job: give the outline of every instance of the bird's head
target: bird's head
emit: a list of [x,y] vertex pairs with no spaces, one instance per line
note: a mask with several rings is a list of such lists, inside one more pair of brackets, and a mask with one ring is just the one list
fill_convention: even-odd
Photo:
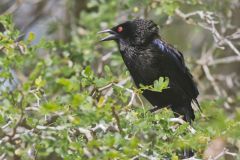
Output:
[[136,20],[126,22],[118,25],[110,29],[108,29],[98,32],[101,33],[109,33],[110,35],[102,39],[101,40],[101,41],[105,41],[114,40],[118,43],[125,42],[123,43],[127,43],[130,45],[143,45],[148,43],[152,40],[158,36],[158,28],[156,24],[152,21],[150,20],[138,19],[134,19]]

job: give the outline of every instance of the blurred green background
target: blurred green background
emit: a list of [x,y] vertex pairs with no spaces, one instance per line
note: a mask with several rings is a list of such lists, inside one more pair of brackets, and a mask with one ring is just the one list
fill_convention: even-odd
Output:
[[[102,0],[0,0],[0,149],[0,160],[10,159],[70,159],[124,159],[128,160],[147,159],[155,160],[162,159],[181,159],[180,153],[185,148],[192,148],[195,152],[194,159],[240,159],[240,51],[240,20],[240,0]],[[153,114],[147,112],[152,106],[141,96],[140,91],[136,89],[118,51],[116,44],[112,42],[99,44],[100,35],[96,32],[135,18],[151,19],[159,25],[159,33],[163,39],[174,46],[184,54],[185,60],[193,75],[200,91],[199,99],[203,113],[196,112],[197,117],[192,126],[186,123],[182,123],[181,119],[175,119],[171,111],[165,108]]]

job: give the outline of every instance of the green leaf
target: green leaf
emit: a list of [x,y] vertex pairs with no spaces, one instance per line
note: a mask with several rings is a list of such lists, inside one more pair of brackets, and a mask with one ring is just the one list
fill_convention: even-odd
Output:
[[32,42],[35,38],[35,34],[33,32],[29,32],[28,38],[27,39],[28,43]]
[[82,71],[82,74],[84,77],[92,79],[93,78],[93,74],[94,74],[90,66],[88,66],[85,68],[86,69]]
[[80,87],[79,82],[75,77],[70,78],[72,79],[60,78],[59,77],[56,81],[56,83],[61,84],[67,92],[78,91]]
[[159,80],[155,80],[153,86],[153,88],[151,90],[153,91],[162,92],[163,89],[167,89],[169,82],[169,78],[168,77],[162,78],[164,77],[160,77]]
[[63,107],[55,102],[50,102],[43,104],[40,108],[42,114],[46,114],[58,111],[62,111],[62,109]]
[[45,86],[46,82],[45,80],[42,80],[42,76],[39,76],[35,81],[35,86],[36,84],[37,88],[41,88]]

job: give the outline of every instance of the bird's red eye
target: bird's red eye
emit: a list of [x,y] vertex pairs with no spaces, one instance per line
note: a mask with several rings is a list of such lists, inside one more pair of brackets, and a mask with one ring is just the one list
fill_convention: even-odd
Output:
[[123,27],[121,26],[120,25],[117,29],[117,30],[119,33],[123,31]]

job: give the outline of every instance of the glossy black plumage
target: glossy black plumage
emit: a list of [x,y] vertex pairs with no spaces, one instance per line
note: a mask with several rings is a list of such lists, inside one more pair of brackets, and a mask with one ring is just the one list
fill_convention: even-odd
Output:
[[165,107],[169,106],[174,112],[176,116],[183,115],[186,121],[191,122],[195,118],[193,109],[192,108],[192,101],[199,106],[197,101],[197,97],[199,93],[195,83],[191,74],[185,64],[184,59],[182,53],[177,50],[173,47],[162,41],[158,33],[158,29],[157,25],[153,22],[148,20],[138,19],[134,19],[136,20],[126,22],[122,24],[118,25],[110,30],[103,31],[111,34],[111,36],[101,40],[105,41],[110,40],[114,40],[118,43],[119,50],[126,65],[137,87],[141,84],[146,85],[152,85],[155,80],[159,79],[159,77],[169,77],[169,88],[164,90],[161,92],[157,92],[146,90],[143,92],[143,96],[154,106],[157,106],[152,111]]

